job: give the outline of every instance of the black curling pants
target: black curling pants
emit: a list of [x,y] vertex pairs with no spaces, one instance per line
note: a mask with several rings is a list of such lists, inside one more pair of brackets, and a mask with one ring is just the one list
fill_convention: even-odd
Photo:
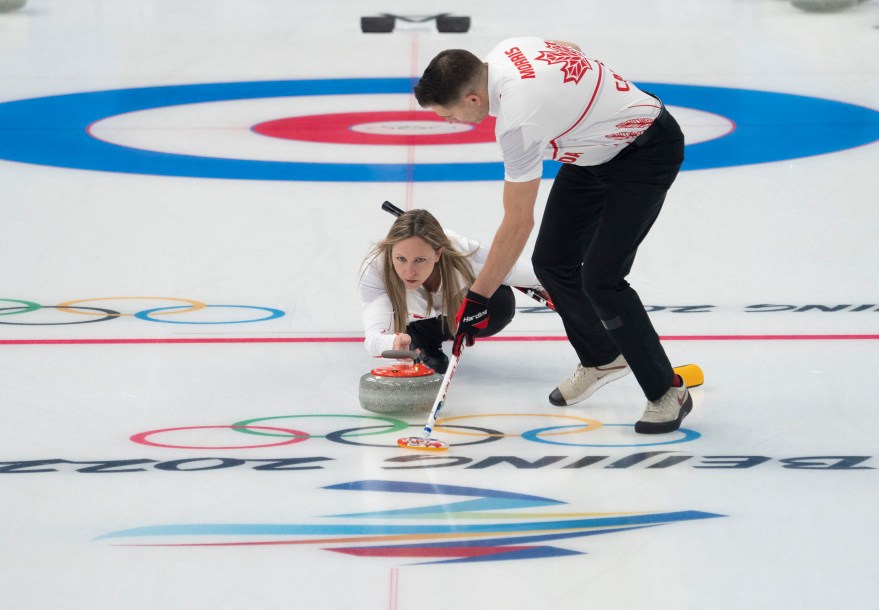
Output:
[[[584,367],[604,365],[623,353],[648,400],[658,400],[672,384],[674,372],[638,294],[625,279],[631,270],[638,248],[655,221],[683,160],[684,137],[676,121],[664,108],[650,128],[612,160],[597,166],[562,165],[549,194],[532,257],[535,273],[551,297],[562,320],[568,338]],[[676,280],[672,269],[665,274],[670,283]]]
[[[413,340],[410,349],[423,348],[440,348],[443,341],[450,340],[454,338],[444,316],[427,319],[409,323],[406,330]],[[502,284],[490,298],[488,307],[489,315],[489,320],[487,328],[479,333],[478,337],[485,337],[495,335],[508,325],[515,315],[515,298],[511,287]]]

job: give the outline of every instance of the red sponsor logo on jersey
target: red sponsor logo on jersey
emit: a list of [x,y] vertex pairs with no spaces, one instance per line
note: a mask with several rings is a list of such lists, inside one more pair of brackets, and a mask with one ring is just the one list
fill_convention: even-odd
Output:
[[621,141],[635,139],[643,133],[643,130],[639,131],[627,131],[608,134],[605,136],[606,138]]
[[583,153],[573,152],[567,152],[561,155],[557,160],[562,163],[569,163],[567,164],[575,163]]
[[536,77],[533,67],[519,47],[514,47],[505,52],[505,54],[517,69],[520,75],[520,79],[532,79]]
[[624,129],[629,128],[638,128],[645,129],[654,123],[654,119],[650,118],[633,118],[635,119],[630,119],[617,124],[616,127]]
[[549,41],[545,41],[548,50],[541,52],[535,59],[538,61],[545,61],[548,65],[562,64],[561,69],[564,76],[564,83],[572,82],[578,84],[587,71],[593,69],[589,61],[578,51],[572,48]]

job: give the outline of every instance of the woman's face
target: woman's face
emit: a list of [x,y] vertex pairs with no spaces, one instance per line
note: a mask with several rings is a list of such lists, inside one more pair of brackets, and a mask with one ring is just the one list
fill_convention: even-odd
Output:
[[414,290],[422,286],[431,275],[440,257],[442,248],[436,251],[421,237],[414,236],[403,240],[394,245],[391,252],[394,269],[403,282],[407,290]]

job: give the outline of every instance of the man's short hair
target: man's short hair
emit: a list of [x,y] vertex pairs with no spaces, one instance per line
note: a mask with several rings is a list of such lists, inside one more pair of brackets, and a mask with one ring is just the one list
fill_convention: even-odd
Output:
[[414,87],[414,96],[421,107],[438,106],[448,107],[454,105],[471,90],[476,90],[483,68],[483,62],[468,50],[453,49],[440,52],[429,64],[420,80]]

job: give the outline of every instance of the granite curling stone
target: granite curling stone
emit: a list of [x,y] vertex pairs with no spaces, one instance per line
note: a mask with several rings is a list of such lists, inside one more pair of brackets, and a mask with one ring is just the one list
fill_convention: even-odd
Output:
[[804,11],[826,13],[842,11],[856,6],[861,0],[791,0],[791,4],[795,7]]
[[[360,378],[359,389],[359,400],[362,408],[370,412],[407,415],[408,414],[425,414],[430,412],[437,395],[444,376],[435,373],[433,369],[417,361],[417,355],[410,352],[404,352],[413,356],[413,362],[375,368]],[[384,352],[382,357],[400,357],[385,355],[399,352]]]
[[27,0],[0,0],[0,12],[10,12],[22,8],[27,4]]

